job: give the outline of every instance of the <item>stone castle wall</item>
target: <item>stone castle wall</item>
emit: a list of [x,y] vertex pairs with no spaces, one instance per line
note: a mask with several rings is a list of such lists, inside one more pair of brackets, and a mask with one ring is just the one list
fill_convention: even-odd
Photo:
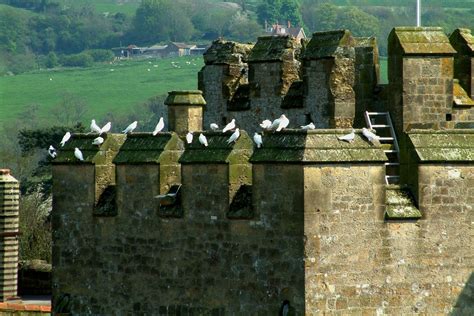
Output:
[[[174,137],[138,135],[129,139],[115,151],[116,196],[113,201],[115,212],[104,215],[96,213],[95,168],[93,157],[101,155],[99,150],[86,156],[86,164],[72,161],[72,147],[86,140],[78,138],[64,148],[63,157],[54,166],[54,201],[53,304],[58,312],[105,314],[110,313],[213,314],[217,315],[248,314],[276,315],[284,300],[289,300],[295,315],[316,315],[320,313],[380,313],[409,314],[417,312],[436,313],[471,310],[473,297],[469,289],[473,282],[472,201],[471,189],[474,178],[473,163],[414,164],[419,170],[419,207],[425,217],[418,221],[409,220],[387,221],[384,216],[387,196],[384,181],[384,155],[381,148],[373,147],[362,139],[359,130],[354,144],[340,143],[336,137],[348,131],[317,130],[313,132],[293,131],[264,135],[264,148],[253,150],[246,135],[234,146],[225,149],[219,143],[229,135],[207,132],[210,148],[201,148],[196,140],[181,151],[179,157],[181,195],[176,206],[181,212],[165,213],[156,196],[160,193],[161,163],[139,162],[130,154],[131,144],[139,139],[141,144],[159,144],[162,138],[169,141],[160,155],[170,156],[166,151],[181,148]],[[231,187],[240,184],[250,185],[250,196],[235,210]],[[242,177],[246,172],[231,172],[250,164],[253,168],[250,177]],[[148,145],[149,156],[154,156],[153,145]],[[242,160],[230,159],[233,155],[247,157]],[[104,147],[116,136],[108,135]]]
[[[78,314],[241,315],[277,315],[285,299],[290,302],[290,315],[349,314],[441,314],[468,315],[474,313],[474,242],[473,237],[474,131],[459,123],[469,125],[473,109],[463,83],[452,78],[459,56],[439,28],[396,28],[390,37],[389,86],[379,87],[375,40],[353,38],[347,30],[315,34],[319,41],[300,44],[285,38],[263,38],[256,46],[217,41],[208,52],[199,77],[205,101],[197,91],[171,92],[167,101],[172,132],[123,135],[108,134],[100,147],[90,145],[95,135],[73,135],[53,164],[53,310]],[[383,105],[389,110],[399,132],[401,186],[385,185],[385,147],[368,143],[357,128],[354,142],[348,144],[337,139],[362,122],[356,115]],[[287,112],[293,127],[312,121],[320,127],[332,128],[309,131],[286,129],[281,132],[263,132],[263,148],[256,148],[251,139],[259,121]],[[232,132],[208,131],[209,122],[223,123],[235,117],[239,126],[247,128],[235,144],[225,142]],[[210,146],[204,147],[197,140],[200,131],[196,130],[191,145],[183,139],[187,131],[201,126]],[[76,161],[73,153],[75,146],[83,150],[85,162]]]

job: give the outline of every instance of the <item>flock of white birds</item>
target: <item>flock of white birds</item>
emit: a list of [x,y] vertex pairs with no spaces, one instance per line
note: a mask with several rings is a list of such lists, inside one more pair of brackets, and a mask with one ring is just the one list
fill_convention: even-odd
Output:
[[[283,113],[280,117],[272,121],[268,120],[264,120],[259,126],[265,131],[270,131],[279,132],[288,127],[289,123],[289,120]],[[110,132],[112,125],[110,121],[102,127],[98,126],[95,120],[93,119],[90,126],[90,132],[98,134],[91,144],[99,146],[104,142],[104,138],[100,135]],[[237,127],[235,119],[232,119],[222,130],[222,134],[232,130],[233,132],[226,142],[230,144],[237,141],[240,136],[240,131]],[[362,128],[362,134],[372,143],[377,143],[379,140],[379,136],[367,128]],[[165,126],[163,117],[161,117],[152,133],[154,137],[163,130]],[[339,140],[351,143],[355,137],[354,128],[351,133],[338,137]],[[262,148],[263,144],[262,135],[256,132],[254,133],[253,140],[258,148]],[[122,133],[129,134],[133,132],[138,126],[138,121],[134,121],[123,130]],[[209,145],[206,137],[203,133],[200,133],[198,139],[200,144],[206,147]],[[83,162],[84,158],[82,152],[77,146],[74,150],[74,154],[77,159]],[[71,138],[71,132],[66,132],[61,141],[59,146],[63,147],[67,141]],[[57,157],[57,151],[51,144],[47,151],[53,159]],[[300,126],[301,129],[306,130],[311,130],[315,129],[315,125],[311,121],[308,125]],[[186,141],[189,145],[193,140],[193,132],[189,131],[186,136]],[[211,123],[210,126],[211,130],[218,131],[220,127],[215,123]]]

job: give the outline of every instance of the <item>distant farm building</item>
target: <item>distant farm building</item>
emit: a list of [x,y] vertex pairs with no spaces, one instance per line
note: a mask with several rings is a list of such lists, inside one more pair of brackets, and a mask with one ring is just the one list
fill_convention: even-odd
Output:
[[278,24],[279,23],[273,24],[270,26],[266,25],[265,29],[268,36],[269,35],[286,36],[288,35],[298,40],[305,39],[306,39],[306,36],[303,28],[301,27],[292,27],[290,21],[288,21],[287,26]]
[[209,46],[208,44],[200,45],[182,43],[174,42],[170,42],[166,45],[160,45],[156,44],[149,47],[139,47],[135,45],[130,45],[126,47],[118,47],[112,49],[116,57],[132,58],[137,57],[157,57],[161,58],[181,56],[198,55],[203,55]]

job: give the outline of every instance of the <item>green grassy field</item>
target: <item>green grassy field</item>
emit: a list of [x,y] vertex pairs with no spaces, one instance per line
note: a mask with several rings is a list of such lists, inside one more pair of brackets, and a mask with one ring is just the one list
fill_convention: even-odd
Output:
[[[0,124],[6,121],[20,119],[19,115],[27,106],[37,104],[40,108],[38,117],[47,121],[52,109],[59,103],[64,93],[70,93],[79,97],[84,100],[88,107],[87,117],[102,118],[107,112],[124,113],[135,105],[144,103],[149,97],[165,94],[171,90],[197,89],[197,73],[203,65],[202,56],[192,57],[184,57],[168,59],[149,59],[138,61],[121,61],[114,64],[102,64],[89,68],[81,69],[77,68],[39,71],[13,76],[0,77]],[[180,69],[172,67],[171,60],[180,65]]]
[[141,0],[80,0],[61,0],[60,2],[69,7],[73,6],[77,7],[81,7],[89,5],[94,7],[99,12],[103,13],[107,12],[110,14],[118,13],[122,13],[126,14],[130,16],[134,15],[136,10],[141,2]]
[[[197,73],[203,65],[202,57],[186,57],[167,59],[151,59],[136,61],[121,61],[114,64],[102,64],[91,68],[81,69],[76,68],[40,71],[13,76],[0,77],[0,124],[7,121],[21,119],[20,115],[29,105],[39,105],[39,116],[41,120],[49,121],[48,117],[53,109],[61,100],[64,93],[70,93],[81,98],[88,106],[87,117],[93,117],[100,119],[108,112],[121,113],[130,112],[132,107],[143,103],[149,98],[158,95],[162,95],[172,90],[197,89]],[[381,83],[387,83],[386,59],[381,58]],[[178,62],[181,68],[174,68],[170,61]]]

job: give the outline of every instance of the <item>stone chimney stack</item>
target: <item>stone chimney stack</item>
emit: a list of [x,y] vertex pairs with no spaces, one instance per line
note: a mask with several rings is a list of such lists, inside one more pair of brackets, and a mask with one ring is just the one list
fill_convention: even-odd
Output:
[[182,91],[172,91],[168,93],[168,96],[164,103],[168,106],[168,114],[169,130],[174,131],[180,135],[184,135],[189,131],[199,131],[203,130],[203,109],[206,103],[202,95],[202,91],[198,90],[184,90]]
[[0,169],[0,258],[0,297],[1,301],[18,296],[17,295],[18,256],[19,246],[18,240],[19,228],[19,182],[10,175],[10,169]]

